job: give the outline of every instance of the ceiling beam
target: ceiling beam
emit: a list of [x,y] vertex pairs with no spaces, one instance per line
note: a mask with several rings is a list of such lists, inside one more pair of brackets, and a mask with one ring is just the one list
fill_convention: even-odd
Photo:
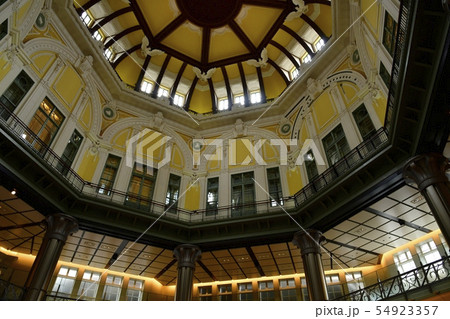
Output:
[[281,272],[275,258],[270,246],[271,245],[267,245],[268,248],[273,260],[279,275],[281,275]]
[[240,74],[243,90],[244,99],[244,103],[246,107],[250,105],[250,98],[247,84],[245,76],[245,74],[242,63],[240,62],[238,62],[238,67]]
[[184,108],[187,112],[189,110],[190,106],[191,99],[198,81],[198,77],[196,75],[193,81],[190,88],[188,94]]
[[431,230],[411,222],[406,221],[402,219],[388,214],[377,210],[370,207],[369,207],[364,209],[364,210],[374,214],[385,218],[392,221],[399,223],[399,225],[405,225],[414,229],[419,230],[425,233],[429,233],[433,231]]
[[287,7],[290,1],[283,1],[263,0],[242,0],[243,4],[259,6],[273,8],[278,8],[283,9]]
[[167,66],[171,58],[171,56],[170,55],[166,55],[166,57],[161,68],[155,83],[155,85],[153,89],[152,95],[155,99],[157,97],[158,91],[160,87],[160,82],[161,84],[162,79],[167,68]]
[[273,40],[272,39],[269,43],[281,51],[293,64],[295,68],[299,69],[300,67],[299,63],[298,63],[288,50],[283,46],[277,42]]
[[143,253],[146,248],[145,244],[141,250],[140,250],[138,254],[136,254],[136,255],[130,263],[125,269],[124,272],[126,272],[131,266],[139,257],[141,253]]
[[44,221],[43,219],[42,221],[38,222],[29,223],[25,224],[15,225],[3,227],[0,227],[0,231],[2,231],[16,229],[29,227],[41,225]]
[[228,24],[233,31],[238,37],[240,40],[247,48],[250,52],[252,54],[256,56],[257,52],[256,53],[256,48],[255,46],[240,27],[233,19],[229,24]]
[[203,30],[202,36],[201,63],[206,66],[208,64],[210,47],[211,32],[211,28],[206,27]]
[[89,266],[91,264],[99,249],[102,243],[106,236],[107,235],[103,235],[100,241],[99,241],[97,246],[88,263]]
[[153,41],[154,37],[149,27],[146,22],[146,20],[136,0],[129,0],[130,6],[132,9],[139,24],[143,29],[144,33],[147,37],[149,41],[150,45],[153,45]]
[[289,254],[292,264],[293,265],[294,273],[297,273],[297,271],[294,260],[293,259],[292,253],[291,251],[288,243],[286,243],[286,244]]
[[154,279],[158,279],[161,276],[174,265],[177,261],[175,258],[165,266],[159,273],[155,275]]
[[288,87],[289,83],[289,79],[286,76],[282,70],[278,65],[278,64],[273,61],[274,60],[268,59],[268,63],[272,65],[277,71],[281,76],[285,82],[285,83]]
[[251,258],[255,267],[258,271],[261,277],[262,276],[266,276],[262,268],[253,251],[251,248],[252,247],[246,247],[247,252]]
[[327,0],[304,0],[305,4],[305,5],[312,4],[321,4],[331,6],[331,1]]
[[229,249],[227,249],[227,250],[231,257],[238,267],[240,271],[241,271],[245,278],[248,278],[248,276],[247,276],[242,268],[236,260],[235,258]]
[[150,262],[139,274],[141,277],[142,275],[153,262],[162,254],[165,249],[163,247],[160,252],[157,254],[156,255]]
[[261,103],[266,103],[267,101],[267,100],[264,83],[263,78],[262,71],[260,67],[256,67],[258,79],[260,89],[261,97]]
[[283,25],[279,28],[284,31],[290,35],[297,40],[297,41],[308,53],[312,58],[315,54],[306,42],[294,31],[288,27],[284,25]]
[[300,17],[311,26],[322,39],[326,42],[330,39],[329,38],[314,21],[309,18],[310,17],[305,14],[302,14]]
[[147,55],[145,59],[144,63],[141,68],[141,69],[137,82],[136,82],[134,90],[136,91],[140,91],[141,84],[146,72],[148,66],[151,59],[151,56],[149,55]]
[[[327,239],[326,242],[338,245],[351,249],[360,251],[366,253],[371,254],[377,256],[380,254],[369,250],[367,250],[362,248],[347,244],[343,243],[333,240],[331,240]],[[336,254],[332,254],[335,255],[336,257]]]
[[198,260],[197,262],[200,266],[210,277],[213,281],[217,281],[217,279],[213,273],[200,261],[202,260]]
[[168,36],[182,24],[187,20],[187,17],[182,13],[177,17],[173,20],[162,30],[156,35],[155,34],[154,40],[159,43],[163,40]]
[[111,14],[110,15],[105,17],[92,26],[89,30],[91,34],[95,33],[98,30],[103,26],[114,19],[122,15],[132,11],[132,8],[130,7],[126,7],[119,10],[115,11]]
[[222,264],[214,254],[213,251],[210,251],[211,254],[219,265],[220,265],[223,270],[227,275],[231,280],[232,278],[232,277],[225,268]]
[[211,99],[212,106],[212,110],[213,114],[217,113],[217,104],[215,92],[214,86],[213,82],[211,78],[209,78],[208,81],[209,88]]
[[139,25],[137,25],[126,29],[119,33],[113,36],[105,43],[104,48],[105,49],[109,48],[112,45],[123,37],[129,34],[138,30],[141,30],[141,26]]
[[126,57],[130,55],[134,52],[141,48],[141,44],[138,44],[124,52],[113,62],[112,63],[113,68],[115,69]]
[[[263,39],[260,43],[257,49],[258,53],[259,52],[265,47],[266,47],[269,42],[275,35],[278,31],[280,27],[284,24],[285,19],[289,13],[293,11],[294,9],[293,5],[286,8],[285,8],[283,12],[279,15],[277,19],[265,35]],[[290,0],[287,2],[291,4]]]
[[221,70],[223,75],[226,89],[229,109],[230,111],[232,108],[232,106],[233,98],[230,83],[227,72],[225,66],[221,66]]
[[170,104],[173,105],[173,101],[179,84],[182,76],[186,68],[187,64],[188,63],[184,62],[183,63],[180,69],[179,70],[176,78],[173,85],[172,86],[170,94]]

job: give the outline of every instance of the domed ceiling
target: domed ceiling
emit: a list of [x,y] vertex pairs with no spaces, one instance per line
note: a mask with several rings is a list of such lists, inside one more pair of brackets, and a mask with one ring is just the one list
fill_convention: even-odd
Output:
[[170,107],[181,107],[190,112],[203,114],[212,113],[269,102],[280,95],[283,91],[310,63],[309,58],[313,61],[316,54],[331,36],[332,26],[331,2],[325,0],[117,0],[74,0],[74,6],[94,39],[102,42],[102,50],[121,80],[131,89],[164,101]]

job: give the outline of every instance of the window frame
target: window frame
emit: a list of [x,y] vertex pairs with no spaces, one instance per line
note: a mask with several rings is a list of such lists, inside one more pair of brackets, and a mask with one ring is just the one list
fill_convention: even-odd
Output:
[[[45,97],[38,107],[28,125],[28,128],[48,147],[50,147],[59,131],[64,123],[65,117],[63,113],[56,107],[56,105],[49,100],[48,97]],[[44,146],[37,142],[36,138],[29,136],[24,137],[34,148],[40,152],[46,150]],[[45,136],[45,139],[41,134],[48,130],[50,134]],[[54,117],[58,118],[58,115],[62,119],[58,120]],[[51,137],[47,140],[48,135]]]
[[[174,174],[170,173],[167,187],[165,203],[165,208],[166,212],[171,213],[177,213],[177,212],[179,201],[181,186],[181,176]],[[173,191],[169,188],[177,186],[175,187],[177,188],[174,193]]]
[[[331,166],[338,162],[341,159],[351,150],[346,136],[343,127],[341,123],[339,123],[324,136],[321,140],[322,144],[329,166]],[[336,153],[337,157],[333,162],[331,156],[334,156]],[[326,139],[331,139],[330,142],[325,142]],[[342,148],[340,143],[344,144]],[[336,150],[330,153],[332,149]]]
[[[281,174],[279,169],[280,168],[276,166],[274,167],[268,168],[266,169],[267,181],[270,204],[270,207],[284,206],[283,196],[283,192],[281,178]],[[276,169],[276,177],[274,178],[270,178],[270,174],[272,174],[268,171],[275,171]],[[276,191],[272,190],[271,191],[271,187],[275,187]]]
[[[144,93],[150,95],[152,93],[154,86],[154,82],[146,79],[143,79],[141,82],[139,90]],[[145,88],[143,88],[144,86],[145,84]],[[151,89],[148,89],[149,88]]]
[[[144,208],[145,210],[151,206],[153,200],[154,192],[156,186],[157,176],[158,170],[155,168],[151,168],[146,165],[135,162],[133,168],[128,185],[127,191],[124,203],[125,205],[133,207],[140,209]],[[146,182],[150,182],[151,188],[150,193],[144,197],[142,193],[144,188],[146,187]],[[138,193],[134,193],[130,190],[132,186],[138,184],[139,184],[139,188]],[[151,169],[152,173],[150,175],[147,171]],[[138,183],[135,182],[138,181]],[[129,199],[132,198],[132,200]]]
[[[120,168],[121,162],[121,157],[118,156],[113,154],[109,153],[104,165],[102,173],[99,180],[98,185],[97,193],[107,196],[111,196],[112,190],[114,189],[114,185]],[[104,176],[105,173],[107,168],[109,168],[113,169],[113,173],[112,178],[111,180],[106,179]],[[117,165],[113,165],[107,163],[110,158],[113,158],[117,160]],[[107,185],[102,186],[102,180],[106,180],[106,181],[110,182],[110,187],[103,187]],[[104,193],[106,190],[106,194]]]
[[[254,205],[255,201],[254,200],[256,193],[254,178],[254,171],[249,171],[245,172],[237,173],[230,175],[231,183],[230,182],[231,194],[231,216],[243,216],[256,214],[256,206]],[[246,192],[249,187],[251,188],[253,195],[249,197],[254,199],[250,202],[246,201],[247,196]],[[240,189],[240,197],[239,195],[240,203],[234,203],[235,198],[234,196],[239,187]],[[233,177],[241,175],[241,183],[235,183],[235,178]],[[251,178],[247,178],[246,175],[251,176]],[[252,180],[250,183],[250,179]]]

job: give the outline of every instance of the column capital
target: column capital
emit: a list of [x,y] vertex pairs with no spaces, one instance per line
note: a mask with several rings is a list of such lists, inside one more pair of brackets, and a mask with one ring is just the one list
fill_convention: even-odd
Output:
[[437,153],[428,153],[416,156],[410,159],[405,165],[403,171],[403,176],[406,182],[415,182],[418,186],[419,191],[421,191],[433,184],[443,182],[449,182],[445,174],[446,169],[448,169],[449,165],[448,159],[441,154]]
[[188,267],[194,269],[195,269],[195,262],[200,259],[201,255],[201,251],[199,247],[195,245],[187,244],[181,244],[174,249],[173,253],[178,262],[178,268],[184,267]]
[[47,229],[45,237],[49,239],[56,239],[65,242],[67,239],[68,235],[74,232],[78,231],[78,221],[73,217],[68,215],[57,213],[59,214],[54,214],[46,216],[46,221]]
[[294,234],[293,244],[300,248],[301,254],[302,256],[311,253],[317,254],[321,254],[321,250],[320,245],[325,239],[325,238],[320,231],[312,229],[303,230],[298,232]]

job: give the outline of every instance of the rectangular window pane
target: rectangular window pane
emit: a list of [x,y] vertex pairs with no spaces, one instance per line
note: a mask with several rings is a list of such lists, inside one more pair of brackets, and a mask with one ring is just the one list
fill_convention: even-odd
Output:
[[358,108],[353,111],[353,116],[360,132],[363,140],[367,139],[375,132],[375,128],[371,120],[366,108],[364,104],[361,104]]
[[[50,145],[58,131],[60,126],[64,120],[64,116],[57,109],[48,99],[44,99],[40,104],[40,105],[30,122],[28,126],[33,133],[39,137],[46,146]],[[27,136],[26,138],[38,151],[45,150],[45,146],[36,139],[31,136]]]
[[271,168],[267,169],[267,173],[269,192],[271,202],[271,206],[274,207],[279,205],[283,205],[283,196],[282,192],[280,176],[278,167],[273,167],[275,168]]
[[256,209],[254,204],[255,200],[255,187],[253,178],[255,173],[251,172],[246,172],[248,173],[243,173],[231,175],[231,191],[232,216],[241,216],[254,214],[256,213]]
[[209,178],[207,181],[207,198],[206,207],[207,211],[206,212],[206,216],[216,215],[217,213],[218,204],[219,188],[218,190],[219,184],[219,179],[220,178],[217,177],[213,178]]
[[173,174],[170,174],[168,186],[166,196],[165,209],[170,213],[175,213],[177,212],[178,200],[180,188],[181,177]]
[[[9,112],[13,112],[25,96],[28,91],[30,90],[34,83],[25,71],[21,71],[19,74],[10,85],[4,92],[0,98],[1,105],[3,104],[0,108],[0,116],[4,119],[9,119]],[[5,107],[7,111],[3,111],[3,107]]]
[[109,196],[113,187],[114,182],[117,174],[121,159],[117,156],[110,154],[109,154],[101,177],[99,182],[99,186],[98,193],[107,195]]
[[152,200],[157,176],[157,169],[152,168],[142,164],[135,163],[133,169],[129,184],[127,195],[125,199],[125,205],[131,206],[140,209],[148,209]]
[[83,138],[83,136],[76,130],[74,130],[74,131],[66,146],[66,147],[61,157],[62,163],[58,163],[57,168],[61,173],[61,174],[66,175],[69,171],[72,164],[81,145]]
[[390,14],[386,11],[385,16],[383,34],[383,38],[382,42],[384,46],[391,56],[393,56],[395,46],[395,42],[397,33],[397,24],[396,22]]
[[322,139],[322,141],[328,161],[330,166],[337,162],[341,158],[350,151],[350,148],[347,141],[341,124],[340,124],[335,128],[327,135]]

